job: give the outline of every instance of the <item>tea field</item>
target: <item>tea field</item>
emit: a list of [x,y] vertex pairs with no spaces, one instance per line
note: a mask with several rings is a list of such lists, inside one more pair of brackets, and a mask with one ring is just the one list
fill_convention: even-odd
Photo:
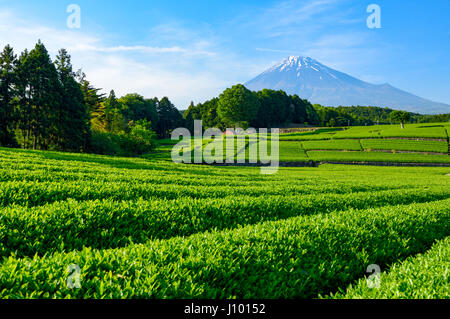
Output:
[[[430,124],[409,124],[402,130],[399,125],[382,125],[358,127],[332,128],[318,128],[312,131],[279,134],[279,161],[296,166],[300,163],[310,162],[318,164],[343,162],[352,164],[362,164],[366,163],[375,164],[385,163],[408,164],[430,164],[450,167],[449,144],[448,132],[450,131],[450,123],[440,123]],[[199,147],[210,152],[220,146],[221,153],[202,157],[204,162],[211,164],[215,158],[237,160],[240,153],[247,161],[261,162],[259,148],[267,149],[270,157],[272,135],[260,136],[256,133],[248,136],[228,136],[217,139],[204,139],[200,142],[196,141]],[[151,154],[149,158],[162,158],[171,159],[164,140],[155,154]],[[180,148],[180,152],[190,151],[190,148],[184,149]],[[257,148],[255,152],[251,153],[251,147]]]
[[[385,167],[323,164],[318,167],[281,167],[276,175],[261,175],[259,167],[247,167],[176,164],[166,160],[172,147],[167,140],[156,153],[144,158],[128,158],[0,148],[0,298],[449,298],[450,183],[450,167]],[[367,288],[367,267],[374,264],[381,268],[380,288]],[[291,156],[302,141],[295,140],[282,156]],[[384,154],[394,156],[449,156],[416,154]]]

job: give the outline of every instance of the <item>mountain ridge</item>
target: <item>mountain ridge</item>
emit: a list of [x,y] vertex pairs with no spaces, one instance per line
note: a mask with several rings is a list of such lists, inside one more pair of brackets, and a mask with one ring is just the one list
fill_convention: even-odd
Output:
[[434,102],[397,88],[387,83],[381,84],[372,84],[342,72],[330,68],[310,57],[290,56],[266,70],[243,85],[252,90],[271,89],[282,90],[289,94],[297,94],[302,98],[308,99],[312,103],[317,103],[326,106],[350,106],[354,105],[387,107],[411,112],[427,114],[450,113],[450,105],[444,103]]

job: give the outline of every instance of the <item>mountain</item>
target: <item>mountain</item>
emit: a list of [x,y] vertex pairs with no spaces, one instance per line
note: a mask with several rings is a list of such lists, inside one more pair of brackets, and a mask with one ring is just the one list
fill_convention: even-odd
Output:
[[387,84],[376,85],[368,83],[346,74],[332,69],[309,57],[299,57],[291,56],[267,70],[245,84],[245,86],[251,90],[257,91],[265,88],[269,89],[282,90],[289,94],[296,94],[312,102],[327,106],[350,106],[354,105],[386,107],[424,114],[450,113],[450,105],[431,101],[401,90]]

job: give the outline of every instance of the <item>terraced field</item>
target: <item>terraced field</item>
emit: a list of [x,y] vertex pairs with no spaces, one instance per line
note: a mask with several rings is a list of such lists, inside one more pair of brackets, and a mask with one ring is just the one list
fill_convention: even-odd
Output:
[[367,150],[381,150],[404,151],[428,152],[437,153],[448,154],[448,143],[445,141],[434,141],[412,140],[381,139],[362,139],[361,142],[362,147]]
[[334,152],[312,151],[308,153],[308,158],[314,161],[323,162],[321,161],[351,162],[379,162],[402,163],[437,163],[450,164],[450,156],[446,155],[432,155],[410,154],[394,154],[375,152]]
[[[435,124],[408,124],[404,130],[397,125],[388,125],[342,128],[320,128],[315,131],[279,134],[279,162],[295,163],[308,162],[321,162],[370,163],[376,162],[391,163],[413,163],[450,165],[448,130],[450,130],[450,123],[439,123]],[[258,148],[268,149],[270,156],[270,133],[267,141],[259,141]],[[251,157],[259,161],[259,155]],[[256,140],[257,135],[252,135],[252,139]],[[240,152],[249,153],[248,149]]]
[[359,140],[353,139],[347,140],[344,139],[340,140],[335,140],[313,141],[306,141],[302,143],[303,148],[308,151],[315,150],[353,150],[358,151],[362,150],[361,144],[360,144]]
[[[261,175],[259,168],[176,164],[166,160],[168,152],[159,152],[160,158],[121,158],[93,155],[6,149],[0,149],[0,298],[286,298],[394,297],[449,298],[448,279],[448,238],[450,230],[450,168],[414,168],[326,165],[315,168],[281,168],[275,175]],[[364,286],[367,266],[378,264],[382,270],[380,289],[375,292]],[[286,157],[298,150],[301,142],[280,147]],[[79,270],[79,288],[68,286],[74,268]],[[423,275],[410,277],[411,269],[419,271]],[[419,294],[415,289],[425,285],[429,288]]]

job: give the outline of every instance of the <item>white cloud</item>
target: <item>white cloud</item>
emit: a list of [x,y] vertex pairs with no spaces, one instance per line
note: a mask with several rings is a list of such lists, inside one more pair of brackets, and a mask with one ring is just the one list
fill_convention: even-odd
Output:
[[193,100],[197,101],[207,99],[218,92],[227,85],[226,81],[218,80],[215,75],[207,72],[193,75],[182,71],[176,72],[161,67],[154,63],[140,63],[128,58],[114,55],[108,55],[104,60],[102,64],[90,68],[89,75],[89,79],[99,86],[106,88],[115,88],[117,94],[122,95],[128,93],[136,92],[144,95],[150,97],[156,96],[160,98],[166,96],[176,103],[178,107],[183,108],[188,106],[189,101]]
[[[43,25],[39,23],[26,21],[21,19],[10,11],[0,10],[0,48],[7,44],[12,45],[16,53],[22,52],[25,48],[32,49],[39,38],[45,44],[50,54],[54,57],[60,48],[66,48],[72,56],[72,63],[75,69],[82,68],[93,85],[103,88],[105,93],[112,89],[119,95],[136,92],[147,97],[159,97],[168,96],[178,108],[182,109],[188,106],[191,100],[198,102],[217,96],[224,88],[235,83],[234,78],[244,77],[245,69],[237,66],[233,56],[225,53],[217,54],[213,42],[203,38],[191,31],[176,27],[160,26],[155,28],[161,43],[168,43],[167,39],[171,38],[175,41],[178,37],[185,40],[181,45],[160,46],[156,45],[106,45],[101,36],[85,33],[82,29],[78,30],[70,29],[58,29]],[[206,67],[198,69],[199,64]]]
[[[382,49],[381,44],[377,42],[377,47],[366,45],[371,40],[366,33],[342,32],[338,33],[324,32],[324,28],[347,19],[347,14],[336,9],[337,0],[320,0],[300,1],[291,0],[279,3],[270,8],[257,8],[253,10],[243,10],[241,15],[229,23],[213,29],[208,25],[198,25],[193,29],[187,28],[177,21],[170,21],[166,24],[154,26],[148,29],[148,39],[140,39],[138,43],[117,43],[110,40],[115,34],[95,34],[86,32],[83,28],[79,30],[54,28],[40,22],[27,20],[9,11],[0,9],[0,46],[10,43],[18,53],[26,48],[31,49],[40,38],[54,57],[60,48],[66,48],[72,56],[72,61],[75,69],[82,68],[93,85],[103,88],[106,93],[113,88],[119,95],[135,92],[148,97],[158,97],[167,96],[180,108],[185,108],[191,100],[198,102],[217,96],[223,89],[236,83],[244,83],[263,71],[287,55],[301,55],[310,56],[334,68],[356,76],[363,75],[367,78],[373,77],[365,66],[379,61],[379,53]],[[245,48],[247,43],[257,43],[260,54],[252,54],[255,49],[251,47]]]

